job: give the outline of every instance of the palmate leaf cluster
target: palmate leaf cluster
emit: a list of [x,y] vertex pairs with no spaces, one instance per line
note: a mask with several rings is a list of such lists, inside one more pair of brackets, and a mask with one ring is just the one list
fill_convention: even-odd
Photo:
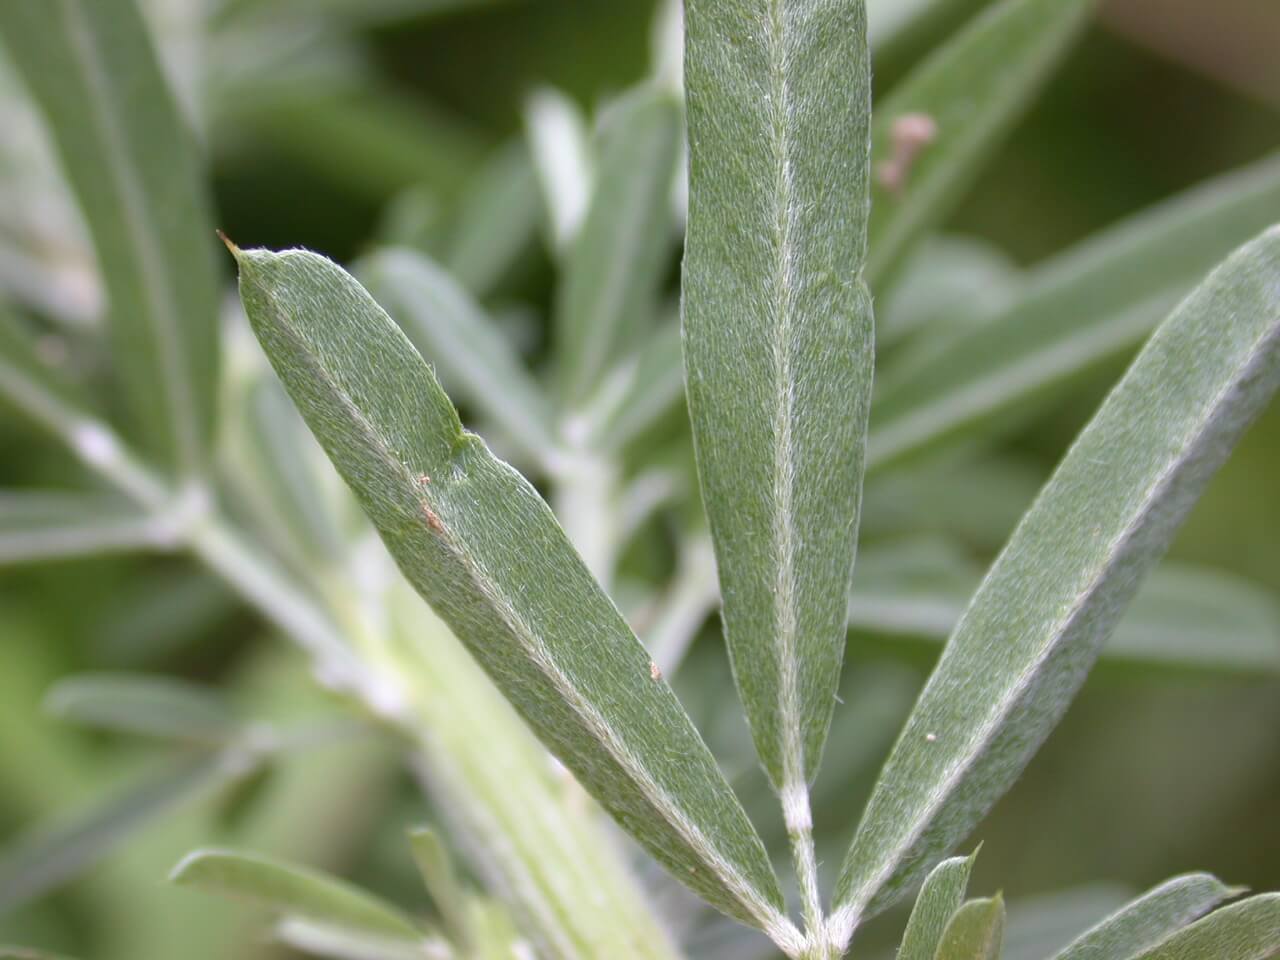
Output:
[[[1274,675],[1280,617],[1265,593],[1212,572],[1156,566],[1191,507],[1280,384],[1280,161],[1272,158],[1198,186],[1017,276],[985,252],[934,236],[1094,13],[1089,0],[999,0],[966,23],[872,106],[873,50],[949,4],[905,3],[891,17],[859,0],[691,0],[666,12],[651,75],[588,121],[564,95],[546,88],[528,97],[525,137],[472,174],[447,243],[415,236],[411,195],[352,272],[311,251],[229,247],[245,319],[222,320],[207,190],[181,104],[132,0],[22,0],[0,7],[0,37],[47,130],[97,256],[119,410],[47,363],[19,315],[0,316],[0,396],[67,446],[93,479],[77,492],[10,490],[0,501],[0,559],[12,563],[116,551],[189,552],[303,650],[319,680],[346,704],[340,717],[298,725],[250,715],[210,691],[154,677],[94,674],[53,688],[47,706],[77,724],[171,743],[173,762],[66,822],[22,836],[0,856],[0,910],[32,899],[73,877],[143,825],[200,795],[251,788],[279,757],[339,737],[391,738],[410,758],[444,826],[407,837],[433,907],[428,920],[322,871],[233,845],[200,846],[173,869],[174,883],[257,903],[276,916],[275,937],[306,954],[348,958],[679,957],[685,948],[658,916],[591,804],[701,900],[800,960],[844,956],[866,922],[919,889],[896,955],[902,960],[995,960],[1003,955],[1007,913],[1002,896],[967,898],[974,858],[951,856],[1028,765],[1100,657],[1200,671]],[[1015,427],[1070,384],[1143,344],[981,578],[943,544],[856,550],[879,505],[948,464],[947,454]],[[812,819],[822,760],[875,699],[838,705],[849,631],[946,642],[874,785],[829,889],[824,889]],[[1076,936],[1052,960],[1265,960],[1280,951],[1280,902],[1192,873],[1163,883]],[[670,683],[715,608],[757,759],[780,806],[784,838],[750,815]],[[545,368],[532,371],[484,297],[540,229],[558,267]],[[679,524],[674,573],[639,592],[620,573],[625,553],[661,513]],[[949,270],[980,273],[987,301],[950,325],[935,322]],[[679,304],[663,299],[684,231]]]

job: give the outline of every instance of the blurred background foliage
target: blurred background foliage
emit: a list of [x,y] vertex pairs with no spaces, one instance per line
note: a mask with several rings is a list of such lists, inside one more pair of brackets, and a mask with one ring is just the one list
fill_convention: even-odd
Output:
[[[543,86],[562,90],[589,114],[650,70],[656,7],[637,0],[151,0],[144,4],[160,53],[206,153],[220,227],[242,244],[312,247],[345,262],[387,239],[420,245],[464,278],[535,365],[544,362],[555,272],[522,139],[527,96]],[[1079,928],[1152,882],[1194,866],[1256,889],[1280,888],[1280,634],[1271,671],[1199,671],[1105,662],[1020,783],[985,824],[974,889],[1004,889],[1013,915],[1008,957],[1018,960],[1019,929],[1034,947]],[[1111,0],[946,225],[947,234],[978,238],[989,275],[1009,277],[1125,216],[1210,177],[1269,154],[1280,142],[1280,6],[1263,0]],[[100,669],[164,673],[225,689],[246,715],[299,723],[330,710],[300,663],[226,588],[187,561],[159,555],[57,561],[0,570],[0,835],[15,843],[33,828],[96,806],[147,771],[187,759],[138,739],[78,730],[41,709],[46,692],[61,676]],[[356,730],[311,751],[285,751],[257,769],[219,778],[54,894],[0,916],[0,941],[35,942],[93,958],[285,958],[243,911],[164,884],[167,869],[192,846],[226,841],[328,867],[412,907],[419,899],[403,828],[424,818],[421,793],[380,739]],[[891,565],[894,550],[946,541],[945,569],[980,571],[1123,365],[1120,357],[1095,370],[1014,432],[940,465],[905,466],[868,487],[867,554]],[[101,300],[86,234],[15,76],[0,71],[0,288],[45,328],[48,351],[66,350],[60,330],[94,331]],[[841,711],[815,802],[827,860],[836,860],[881,760],[938,648],[858,631],[851,645]],[[1275,408],[1248,436],[1180,533],[1172,557],[1252,581],[1270,603],[1280,595],[1280,410]],[[768,836],[779,837],[711,620],[676,680],[681,694]],[[924,26],[911,23],[908,0],[873,1],[878,96],[982,2],[951,0]],[[0,413],[0,487],[64,486],[78,470],[61,450],[9,413]],[[625,555],[619,581],[657,579],[675,562],[670,530],[660,525]],[[480,241],[459,235],[460,211],[486,200],[503,206],[516,228]],[[751,956],[761,941],[713,924],[692,956]],[[92,351],[62,359],[100,378]],[[859,941],[873,957],[881,933],[875,926]],[[992,295],[980,270],[969,297]]]

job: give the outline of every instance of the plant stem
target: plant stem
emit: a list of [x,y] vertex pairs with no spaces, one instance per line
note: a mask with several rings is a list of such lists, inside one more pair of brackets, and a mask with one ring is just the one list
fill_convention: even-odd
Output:
[[791,850],[801,896],[802,909],[808,944],[802,956],[806,960],[822,960],[835,955],[830,947],[826,933],[826,920],[823,910],[817,874],[816,853],[812,830],[812,815],[807,784],[802,781],[788,785],[780,792]]

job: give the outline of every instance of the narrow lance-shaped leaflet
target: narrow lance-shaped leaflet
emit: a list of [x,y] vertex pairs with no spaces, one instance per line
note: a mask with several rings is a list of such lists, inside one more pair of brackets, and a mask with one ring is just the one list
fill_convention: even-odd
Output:
[[1002,552],[963,616],[880,776],[841,872],[831,926],[835,941],[846,944],[859,922],[899,898],[931,865],[971,829],[1014,780],[1064,712],[1143,577],[1166,548],[1178,525],[1245,429],[1267,405],[1280,382],[1280,228],[1274,228],[1239,251],[1209,277],[1159,329],[1067,455]]
[[683,277],[683,330],[689,403],[704,501],[716,549],[727,641],[757,750],[793,821],[808,819],[807,784],[816,772],[834,706],[844,640],[845,596],[852,574],[872,373],[873,338],[871,302],[862,278],[868,214],[870,82],[864,3],[857,0],[692,0],[687,5],[686,83],[690,145],[690,209]]
[[782,912],[781,895],[762,843],[679,703],[615,608],[591,578],[544,502],[521,475],[492,456],[479,437],[462,430],[456,412],[425,362],[394,323],[350,276],[322,256],[303,251],[276,252],[235,251],[241,270],[241,292],[251,323],[290,395],[372,520],[407,578],[462,640],[538,735],[618,821],[673,873],[717,907],[794,946],[799,936]]

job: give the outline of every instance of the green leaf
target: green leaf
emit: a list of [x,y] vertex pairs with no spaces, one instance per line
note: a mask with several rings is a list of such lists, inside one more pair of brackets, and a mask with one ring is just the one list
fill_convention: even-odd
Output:
[[1159,329],[1071,449],[1002,552],[965,612],[880,776],[842,870],[837,896],[836,931],[850,936],[859,921],[895,900],[976,823],[1014,780],[1064,712],[1142,578],[1167,547],[1176,528],[1247,426],[1266,406],[1280,381],[1280,229],[1274,229],[1240,250],[1208,278]]
[[0,855],[0,916],[74,878],[132,836],[195,795],[239,772],[227,755],[202,753],[170,766],[157,775],[149,776],[78,814],[47,827],[39,827],[13,841]]
[[954,858],[944,861],[934,868],[923,885],[909,919],[896,960],[934,960],[951,920],[963,904],[969,878],[977,852],[966,858]]
[[546,209],[551,245],[558,255],[568,250],[580,228],[589,202],[593,165],[586,121],[576,103],[564,93],[552,88],[539,88],[527,98],[524,107],[524,119],[532,160]]
[[716,548],[727,642],[755,743],[773,784],[801,799],[819,763],[834,704],[844,641],[845,600],[853,566],[873,362],[873,324],[870,298],[862,277],[869,182],[870,77],[863,3],[815,3],[808,0],[692,0],[687,5],[686,83],[691,154],[689,219],[683,279],[683,318],[688,396],[703,496]]
[[70,960],[72,959],[61,954],[55,954],[37,949],[9,946],[0,946],[0,960]]
[[604,131],[594,187],[586,214],[569,252],[555,302],[555,341],[564,402],[571,407],[578,405],[594,390],[605,370],[617,359],[620,345],[649,325],[673,240],[670,201],[680,141],[680,111],[678,101],[666,93],[642,89],[617,105]]
[[[1280,674],[1280,605],[1267,589],[1221,572],[1163,563],[1140,587],[1100,654],[1107,662],[1232,674]],[[850,629],[885,636],[941,642],[950,635],[982,577],[959,551],[928,543],[863,550],[860,575],[850,595]]]
[[1140,952],[1158,944],[1223,901],[1239,894],[1241,890],[1227,887],[1208,874],[1192,874],[1168,880],[1107,918],[1053,956],[1053,960],[1127,960]]
[[475,174],[460,197],[455,226],[442,263],[447,273],[473,295],[482,297],[494,287],[535,238],[540,211],[537,183],[527,149],[522,142],[514,142],[499,149]]
[[37,342],[10,311],[0,303],[0,395],[21,413],[48,428],[71,423],[78,418],[88,418],[89,401],[75,385],[40,356]]
[[952,14],[957,7],[972,6],[975,0],[868,0],[869,37],[872,48],[878,53],[882,49],[919,30],[932,20]]
[[339,960],[446,960],[455,956],[446,943],[433,940],[412,941],[375,936],[295,917],[287,917],[276,926],[275,938],[282,943],[306,954]]
[[153,518],[139,511],[136,505],[112,495],[19,490],[0,492],[0,566],[113,552],[152,549],[166,545],[165,531]]
[[948,215],[981,170],[984,163],[1082,29],[1092,9],[1092,0],[1007,0],[982,14],[911,73],[877,108],[873,135],[875,172],[870,227],[870,254],[866,268],[867,281],[877,290],[887,282],[913,244]]
[[450,855],[438,833],[430,828],[413,829],[409,835],[412,852],[423,881],[450,938],[456,944],[465,945],[469,940],[467,897],[460,884]]
[[969,901],[956,912],[947,924],[933,960],[999,960],[1001,953],[1005,920],[1005,908],[1002,898],[998,895],[994,898]]
[[710,902],[735,916],[768,927],[785,940],[795,931],[781,914],[781,895],[762,844],[687,716],[620,615],[591,578],[540,497],[519,474],[492,456],[479,438],[462,430],[455,410],[408,339],[355,281],[330,261],[309,252],[241,251],[241,291],[250,320],[294,401],[371,518],[408,579],[462,640],[535,731],[586,787],[649,851]]
[[1280,949],[1280,894],[1268,894],[1253,897],[1239,903],[1222,908],[1170,937],[1159,945],[1134,956],[1132,960],[1250,960],[1270,960]]
[[414,943],[420,941],[423,935],[409,918],[400,911],[363,890],[322,872],[248,853],[228,850],[204,849],[189,853],[172,871],[170,880],[177,884],[262,905],[285,915],[297,917],[342,931]]
[[621,451],[647,428],[676,407],[683,398],[685,390],[680,325],[676,322],[663,325],[654,332],[636,354],[626,358],[609,374],[597,396],[590,405],[590,422],[585,446],[589,449],[611,454]]
[[441,382],[462,402],[487,416],[531,463],[540,463],[557,444],[553,429],[553,419],[547,400],[509,342],[464,289],[451,276],[423,255],[407,249],[388,249],[366,258],[357,272],[400,325],[425,359],[432,363]]
[[902,367],[892,367],[879,379],[868,453],[868,470],[876,471],[987,427],[1015,421],[1077,376],[1140,341],[1191,288],[1193,282],[1229,254],[1233,248],[1280,218],[1280,158],[1279,154],[1243,170],[1216,179],[1107,230],[1029,272],[1012,304],[980,327],[941,337]]
[[46,118],[67,175],[83,209],[92,234],[109,300],[114,359],[134,418],[150,450],[166,465],[188,474],[198,472],[212,433],[218,361],[218,279],[212,256],[213,231],[196,151],[165,83],[143,23],[131,0],[53,0],[41,3],[0,3],[0,34]]
[[243,733],[243,728],[227,704],[212,690],[162,677],[121,674],[92,674],[62,679],[47,694],[44,707],[56,716],[89,727],[203,744],[220,745],[230,743]]

